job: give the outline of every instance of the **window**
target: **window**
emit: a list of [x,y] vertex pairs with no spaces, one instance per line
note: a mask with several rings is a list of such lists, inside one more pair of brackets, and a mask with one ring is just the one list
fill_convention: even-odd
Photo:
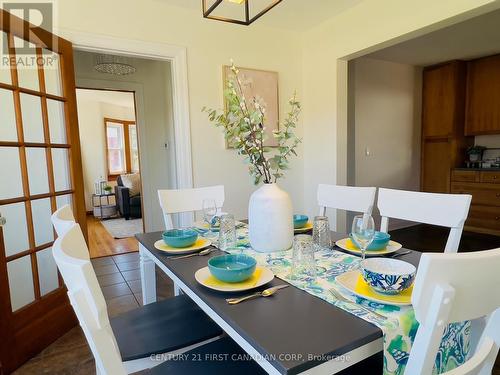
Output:
[[121,174],[130,173],[135,173],[139,172],[139,158],[138,147],[137,128],[135,123],[130,121],[111,119],[105,119],[106,138],[107,146],[107,157],[108,177],[112,180]]

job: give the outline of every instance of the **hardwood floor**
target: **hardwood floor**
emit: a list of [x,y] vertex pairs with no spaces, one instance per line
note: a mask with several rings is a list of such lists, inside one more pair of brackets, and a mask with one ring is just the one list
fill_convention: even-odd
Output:
[[95,258],[113,255],[117,255],[132,252],[138,251],[138,241],[133,237],[122,239],[116,239],[111,236],[98,219],[94,218],[92,215],[88,215],[87,218],[88,238],[90,255],[91,258]]

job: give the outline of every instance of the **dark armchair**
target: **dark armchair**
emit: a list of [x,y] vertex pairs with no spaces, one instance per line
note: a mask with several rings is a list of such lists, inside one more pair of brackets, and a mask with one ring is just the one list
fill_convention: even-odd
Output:
[[130,192],[129,188],[125,187],[122,182],[121,176],[118,176],[117,181],[117,185],[115,186],[115,190],[116,204],[119,212],[127,221],[131,218],[142,218],[141,205],[141,194],[130,197]]

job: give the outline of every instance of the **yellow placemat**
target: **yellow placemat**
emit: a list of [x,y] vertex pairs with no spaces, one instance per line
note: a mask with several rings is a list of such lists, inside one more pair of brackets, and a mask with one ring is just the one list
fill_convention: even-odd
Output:
[[[353,242],[351,238],[347,238],[345,242],[345,245],[348,250],[360,251],[360,248]],[[367,252],[372,253],[383,252],[387,250],[387,247],[384,247],[386,248],[375,250],[367,250]]]
[[362,275],[359,275],[355,288],[356,293],[381,300],[389,303],[393,302],[398,303],[411,303],[411,297],[413,289],[413,284],[411,287],[400,293],[395,295],[388,295],[375,292],[363,279]]
[[213,287],[221,288],[240,289],[244,289],[254,287],[258,282],[261,276],[262,272],[262,268],[257,267],[254,273],[250,278],[240,282],[234,283],[229,283],[219,280],[212,275],[211,275],[204,280],[205,285]]
[[206,245],[207,243],[207,239],[203,238],[198,238],[194,244],[190,246],[181,248],[179,247],[174,247],[167,245],[163,240],[161,243],[161,250],[176,251],[187,251],[197,249]]

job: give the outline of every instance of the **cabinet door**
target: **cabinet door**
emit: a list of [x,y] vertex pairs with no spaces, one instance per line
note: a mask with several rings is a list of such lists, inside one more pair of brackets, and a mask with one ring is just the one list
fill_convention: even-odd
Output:
[[491,134],[500,133],[500,55],[496,55],[471,61],[468,65],[467,94],[466,131],[466,135]]
[[465,79],[462,75],[461,63],[457,62],[453,62],[438,66],[426,68],[423,73],[423,137],[447,137],[454,134],[458,119],[458,107],[462,107],[463,112],[463,91],[465,84]]
[[451,146],[448,141],[444,140],[445,141],[424,141],[422,150],[423,154],[422,163],[422,191],[427,192],[446,193],[450,193],[450,180]]

